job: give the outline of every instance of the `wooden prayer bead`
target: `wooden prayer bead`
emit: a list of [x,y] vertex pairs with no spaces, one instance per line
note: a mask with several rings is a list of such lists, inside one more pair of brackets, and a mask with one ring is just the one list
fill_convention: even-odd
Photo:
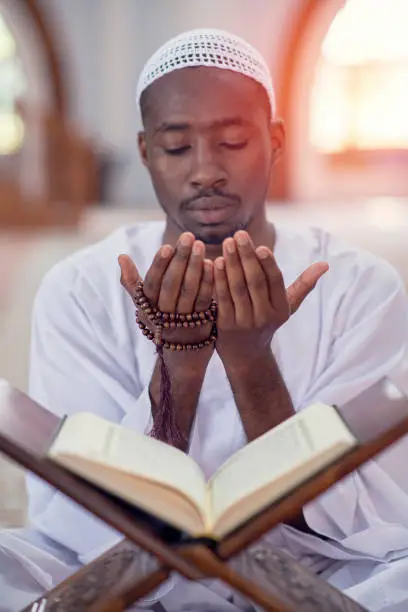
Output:
[[[134,299],[137,305],[136,317],[136,321],[143,334],[150,340],[154,341],[156,345],[173,351],[196,350],[203,348],[210,345],[216,340],[216,330],[215,325],[217,310],[217,305],[213,300],[206,311],[187,313],[169,313],[161,312],[156,306],[152,305],[146,297],[143,290],[143,282],[139,281]],[[163,329],[190,328],[200,327],[211,323],[212,329],[210,336],[205,340],[195,344],[191,343],[186,344],[163,341],[162,337]],[[138,309],[140,309],[152,324],[154,328],[153,332],[145,323],[140,320]]]

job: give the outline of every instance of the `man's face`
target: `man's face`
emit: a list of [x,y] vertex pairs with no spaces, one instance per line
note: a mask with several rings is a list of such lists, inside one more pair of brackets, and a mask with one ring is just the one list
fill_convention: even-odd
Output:
[[177,70],[159,79],[151,85],[145,95],[144,114],[145,131],[139,135],[139,145],[142,158],[149,170],[157,197],[173,228],[178,231],[189,231],[208,244],[218,244],[239,229],[250,229],[257,219],[264,216],[264,206],[273,162],[283,143],[283,130],[280,123],[271,124],[266,95],[260,86],[253,80],[227,70],[202,67]]

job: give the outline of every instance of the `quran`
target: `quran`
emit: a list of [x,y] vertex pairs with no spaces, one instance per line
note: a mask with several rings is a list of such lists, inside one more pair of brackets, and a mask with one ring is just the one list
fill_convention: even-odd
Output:
[[132,505],[143,510],[194,537],[221,538],[310,478],[357,445],[358,441],[335,408],[321,403],[316,403],[296,414],[234,454],[222,465],[208,482],[198,464],[182,451],[152,438],[111,423],[91,413],[77,413],[64,420],[47,453],[49,458],[71,472]]

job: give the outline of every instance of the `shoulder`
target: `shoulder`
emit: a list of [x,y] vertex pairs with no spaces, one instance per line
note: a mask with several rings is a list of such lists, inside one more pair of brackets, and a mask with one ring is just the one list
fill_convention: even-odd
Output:
[[144,273],[154,254],[156,246],[160,244],[163,228],[162,223],[150,223],[122,227],[98,242],[76,252],[54,265],[45,275],[36,296],[34,307],[35,311],[42,310],[50,312],[63,309],[75,304],[85,310],[89,308],[96,312],[100,307],[111,308],[122,292],[119,291],[120,271],[117,259],[119,255],[123,253],[128,254],[133,258],[141,273]]
[[318,261],[327,261],[330,269],[319,281],[293,319],[292,325],[296,327],[315,322],[321,336],[330,337],[333,341],[356,329],[368,334],[387,334],[397,347],[408,334],[408,304],[405,286],[399,274],[389,262],[363,249],[350,245],[327,231],[316,228],[285,228],[282,232],[278,252],[286,286],[290,284],[311,264]]

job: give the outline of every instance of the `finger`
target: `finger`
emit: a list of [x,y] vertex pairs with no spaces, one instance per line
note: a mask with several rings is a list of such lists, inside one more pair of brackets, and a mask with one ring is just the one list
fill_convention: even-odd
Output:
[[252,306],[242,265],[238,254],[236,242],[233,238],[227,238],[223,244],[223,254],[225,262],[226,275],[228,280],[229,289],[235,311],[235,321],[240,326],[249,326],[253,319],[253,315]]
[[255,322],[260,325],[264,325],[271,319],[272,308],[269,296],[269,290],[267,278],[258,258],[251,239],[246,231],[240,231],[235,234],[234,238],[236,242],[240,259],[246,282],[254,314]]
[[235,324],[235,310],[233,301],[231,295],[226,270],[226,264],[223,257],[218,257],[214,263],[214,282],[217,305],[218,310],[217,315],[217,325],[221,328],[226,329]]
[[192,247],[195,239],[193,234],[189,233],[183,233],[177,243],[175,253],[164,274],[162,279],[158,303],[159,311],[172,313],[176,312],[176,308],[179,295],[190,256]]
[[178,298],[176,311],[180,313],[191,313],[193,310],[200,284],[203,271],[205,248],[204,242],[199,241],[195,241],[193,245],[191,253],[185,273]]
[[158,302],[162,280],[165,272],[174,254],[174,249],[169,245],[163,245],[157,253],[144,279],[144,292],[146,297],[150,303],[156,305]]
[[313,290],[318,280],[329,270],[329,265],[325,262],[320,262],[313,264],[302,273],[287,290],[287,299],[289,303],[291,314],[295,313],[309,293]]
[[127,255],[120,255],[118,258],[118,262],[121,270],[121,274],[120,281],[122,285],[126,290],[131,297],[134,298],[138,283],[141,279],[140,275],[132,259]]
[[290,314],[288,301],[282,273],[278,265],[272,252],[266,247],[257,247],[256,252],[267,279],[269,292],[269,299],[274,311],[281,320],[286,320]]
[[201,281],[198,292],[197,298],[194,305],[194,310],[198,312],[207,310],[211,302],[214,291],[214,266],[212,261],[208,259],[204,259],[203,271]]

